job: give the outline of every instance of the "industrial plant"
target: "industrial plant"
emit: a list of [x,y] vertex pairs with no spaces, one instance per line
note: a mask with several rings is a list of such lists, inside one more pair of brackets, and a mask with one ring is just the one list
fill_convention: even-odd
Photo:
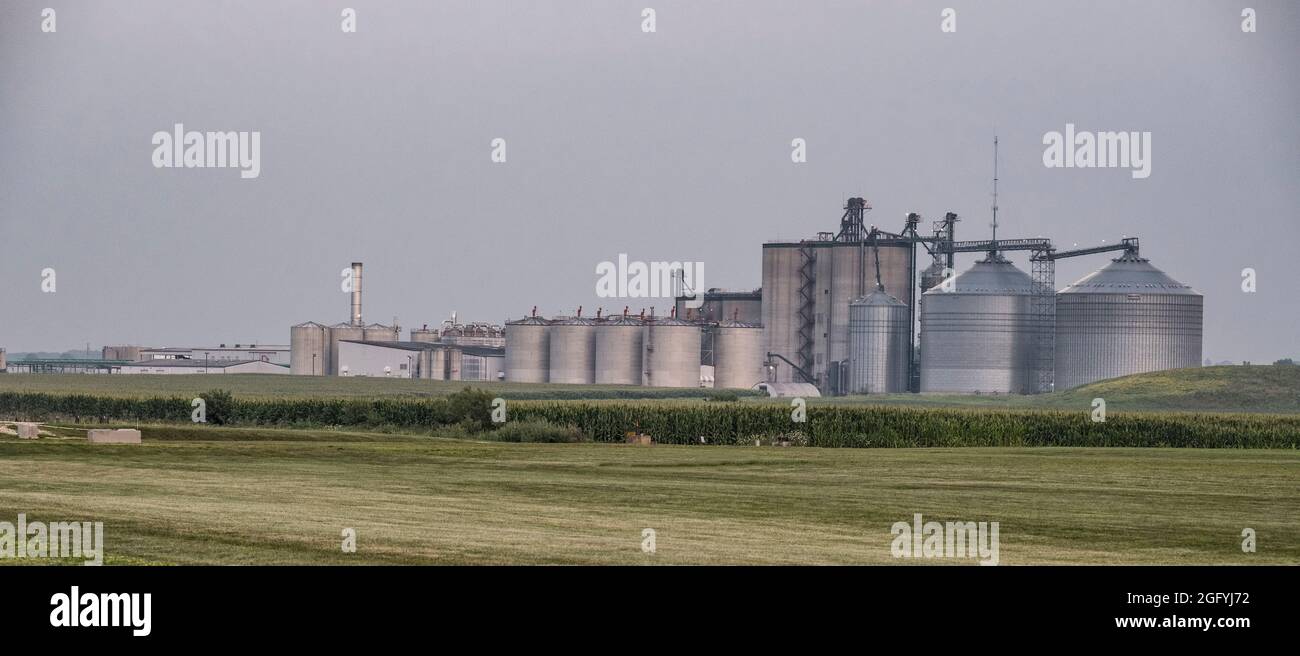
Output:
[[434,330],[425,326],[410,331],[410,340],[400,340],[401,329],[398,325],[365,324],[362,317],[363,264],[355,261],[351,266],[350,316],[348,321],[331,325],[310,321],[290,327],[290,373],[297,375],[417,378],[439,380],[493,381],[504,378],[505,336],[502,326],[479,322],[462,324],[453,317]]
[[[541,317],[536,312],[504,324],[444,322],[440,327],[410,330],[410,340],[399,341],[400,327],[362,322],[362,263],[352,263],[351,320],[331,325],[309,321],[290,328],[290,369],[293,374],[670,387],[759,388],[775,395],[788,387],[828,395],[906,393],[1037,394],[1128,374],[1200,366],[1203,296],[1166,275],[1141,256],[1136,236],[1098,247],[1059,251],[1048,238],[998,238],[995,206],[992,238],[972,241],[956,240],[957,214],[949,212],[924,234],[919,213],[908,214],[900,231],[891,233],[864,222],[871,205],[861,197],[847,199],[836,232],[819,232],[813,238],[762,244],[762,287],[744,291],[713,289],[696,293],[681,286],[667,317],[643,310],[584,316],[580,306],[572,316]],[[1058,292],[1055,287],[1055,262],[1063,258],[1116,253],[1111,263]],[[967,270],[956,272],[955,256],[961,252],[981,256]],[[1022,271],[1006,257],[1017,250],[1029,254],[1030,272]]]

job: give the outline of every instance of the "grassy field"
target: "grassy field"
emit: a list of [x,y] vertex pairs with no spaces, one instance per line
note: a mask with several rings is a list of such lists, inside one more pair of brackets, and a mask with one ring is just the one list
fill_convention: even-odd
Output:
[[[1021,396],[903,394],[823,398],[810,401],[815,404],[872,404],[957,407],[976,407],[1089,411],[1093,398],[1105,398],[1109,411],[1151,411],[1300,413],[1300,366],[1220,366],[1167,371],[1118,378],[1052,394]],[[443,396],[464,388],[468,382],[395,379],[252,375],[158,375],[0,374],[0,392],[30,392],[75,393],[127,397],[194,395],[220,387],[242,398],[411,398]],[[690,388],[647,388],[639,386],[483,383],[472,385],[513,400],[539,399],[677,398],[702,400],[715,391]],[[743,398],[747,402],[788,404],[788,400],[775,400],[756,395]]]
[[[817,448],[506,444],[334,431],[145,426],[143,445],[89,445],[78,429],[54,429],[55,437],[29,442],[0,434],[0,519],[104,521],[107,564],[238,563],[891,563],[889,526],[921,512],[926,520],[999,521],[1002,563],[1300,563],[1300,452],[1260,450],[1003,448],[854,450]],[[1259,553],[1242,554],[1239,534],[1248,526],[1258,533]],[[647,556],[641,549],[643,527],[657,530],[657,553]],[[357,530],[358,553],[340,552],[341,530]]]

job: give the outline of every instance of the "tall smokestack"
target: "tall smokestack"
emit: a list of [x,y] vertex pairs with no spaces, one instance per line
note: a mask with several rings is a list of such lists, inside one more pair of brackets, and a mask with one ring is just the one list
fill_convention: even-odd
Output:
[[362,317],[362,262],[354,262],[351,264],[352,270],[351,315],[351,323],[355,326],[363,326],[364,324]]

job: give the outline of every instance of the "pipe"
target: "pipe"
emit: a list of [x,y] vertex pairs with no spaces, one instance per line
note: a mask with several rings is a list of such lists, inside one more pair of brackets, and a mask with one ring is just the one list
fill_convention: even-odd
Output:
[[351,324],[354,326],[364,326],[362,315],[362,262],[354,262],[351,264],[352,272],[351,315]]

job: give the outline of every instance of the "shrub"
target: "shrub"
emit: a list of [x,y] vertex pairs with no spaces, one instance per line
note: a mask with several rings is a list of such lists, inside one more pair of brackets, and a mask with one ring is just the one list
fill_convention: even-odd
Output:
[[520,443],[573,443],[587,441],[580,430],[574,425],[557,425],[543,419],[529,419],[531,420],[513,421],[508,422],[484,436],[496,441]]

